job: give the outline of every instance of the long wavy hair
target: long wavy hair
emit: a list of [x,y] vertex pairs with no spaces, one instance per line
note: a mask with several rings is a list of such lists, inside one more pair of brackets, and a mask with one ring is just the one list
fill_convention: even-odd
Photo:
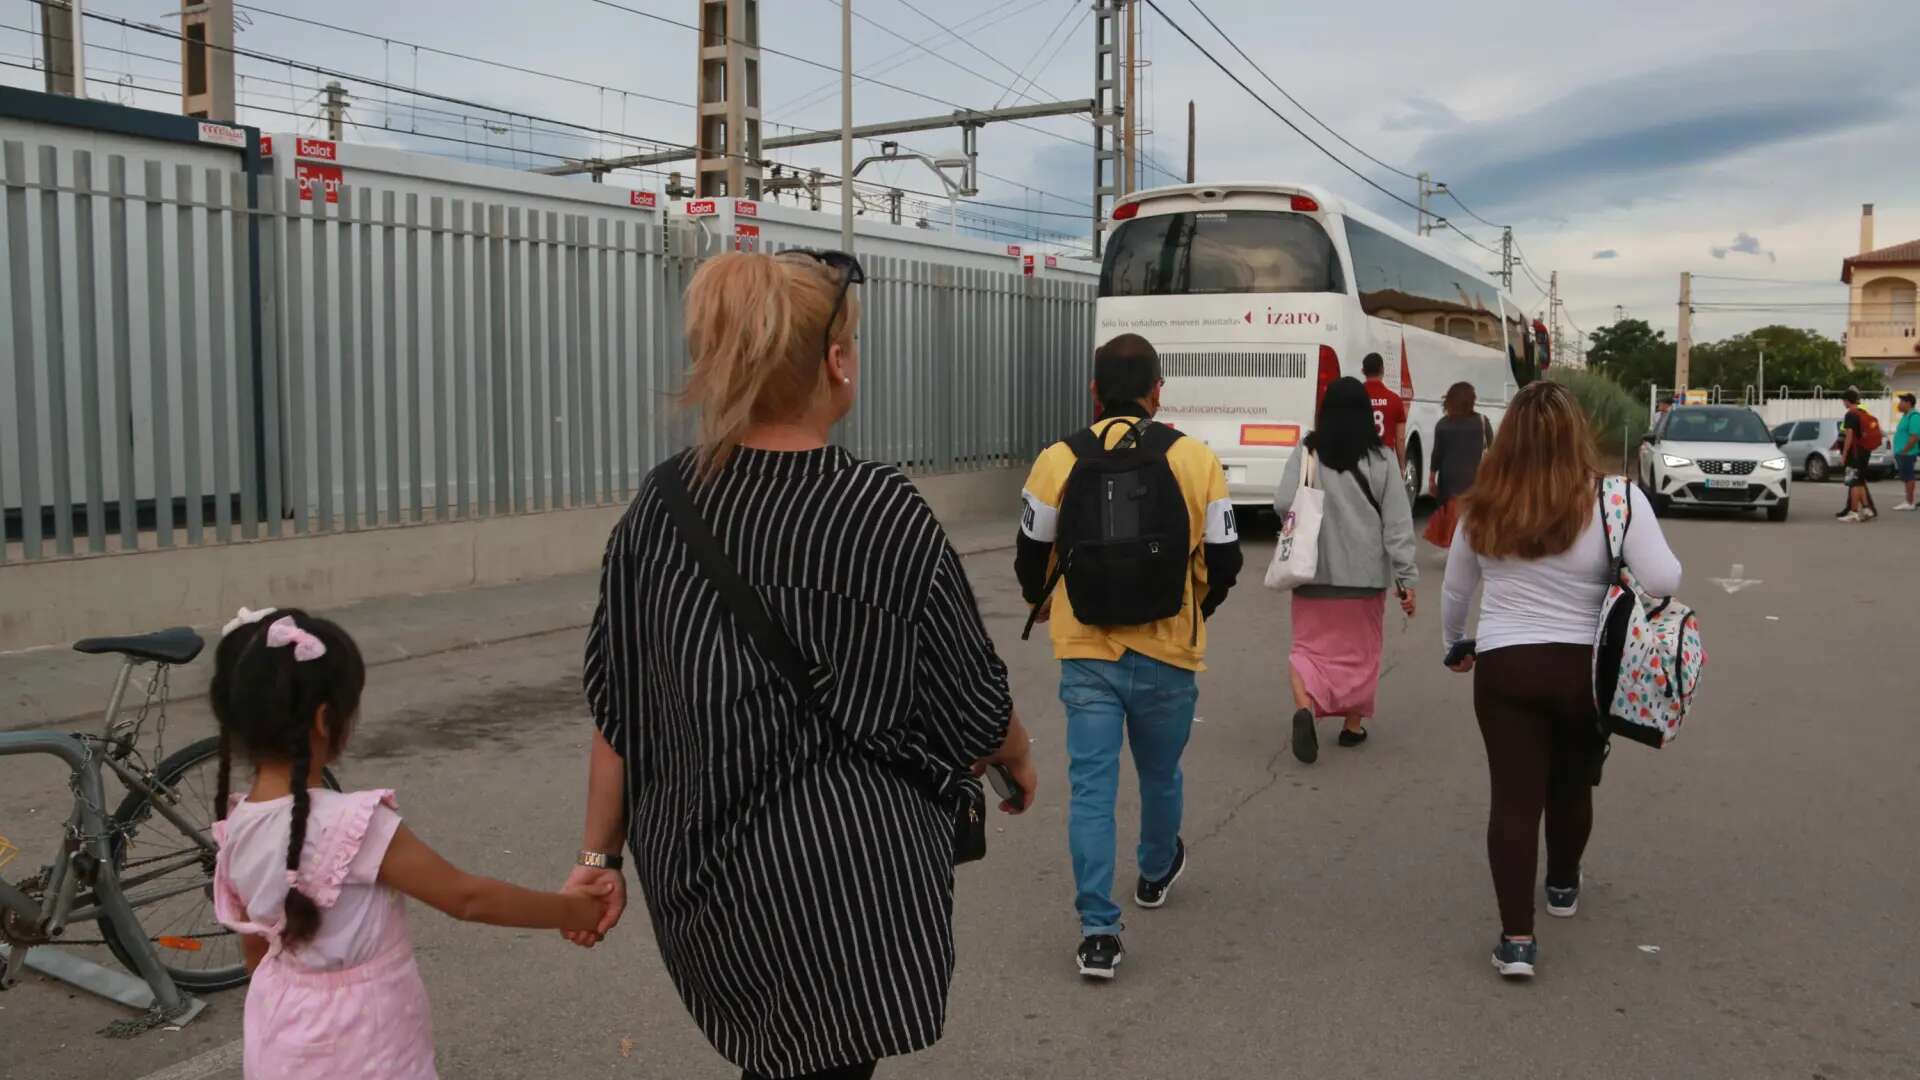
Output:
[[1537,559],[1566,552],[1586,528],[1596,507],[1595,484],[1601,473],[1592,430],[1576,398],[1565,386],[1547,380],[1525,386],[1510,402],[1496,434],[1478,469],[1473,486],[1463,497],[1463,519],[1471,549],[1485,557]]
[[1372,406],[1364,385],[1351,376],[1339,378],[1330,384],[1317,411],[1314,429],[1303,442],[1324,467],[1338,471],[1350,471],[1366,456],[1384,445],[1372,418]]

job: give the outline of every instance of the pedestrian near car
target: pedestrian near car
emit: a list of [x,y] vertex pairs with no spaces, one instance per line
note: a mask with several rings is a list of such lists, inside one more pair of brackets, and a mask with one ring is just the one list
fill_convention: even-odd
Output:
[[[1573,393],[1555,382],[1526,386],[1510,403],[1463,508],[1460,540],[1449,552],[1442,599],[1442,641],[1454,671],[1473,673],[1473,703],[1486,750],[1491,784],[1487,847],[1502,928],[1492,963],[1506,977],[1531,977],[1538,961],[1533,896],[1543,815],[1547,856],[1545,890],[1549,915],[1571,917],[1579,906],[1582,860],[1593,826],[1593,790],[1604,755],[1593,691],[1593,656],[1602,602],[1610,583],[1611,556],[1599,496],[1602,479],[1589,426]],[[1650,594],[1666,596],[1678,591],[1682,571],[1645,496],[1629,483],[1624,552],[1626,566]],[[1477,636],[1466,636],[1475,590],[1481,591]]]
[[1312,458],[1324,499],[1315,578],[1291,591],[1292,640],[1288,673],[1293,702],[1291,749],[1299,762],[1312,764],[1318,757],[1316,717],[1342,717],[1339,746],[1356,747],[1368,738],[1367,720],[1375,715],[1384,635],[1385,594],[1391,587],[1408,617],[1415,614],[1418,571],[1408,494],[1373,422],[1376,413],[1362,384],[1348,376],[1330,384],[1316,414],[1315,427],[1287,464],[1275,493],[1274,508],[1283,521],[1298,496],[1305,460]]
[[1036,620],[1048,620],[1054,657],[1060,662],[1071,792],[1068,832],[1080,936],[1074,963],[1085,978],[1112,979],[1123,957],[1121,910],[1111,897],[1115,868],[1115,807],[1123,746],[1130,747],[1139,780],[1141,809],[1134,902],[1142,910],[1162,907],[1189,864],[1181,832],[1184,792],[1181,759],[1191,732],[1208,641],[1207,621],[1224,602],[1241,569],[1242,555],[1221,463],[1204,442],[1152,421],[1160,406],[1161,366],[1155,348],[1140,335],[1124,334],[1106,343],[1095,353],[1091,388],[1099,418],[1093,426],[1049,447],[1037,458],[1023,489],[1024,512],[1016,543],[1016,575]]
[[1407,410],[1405,400],[1384,382],[1384,359],[1380,353],[1369,353],[1363,358],[1362,365],[1366,393],[1371,407],[1372,421],[1383,444],[1392,451],[1400,465],[1404,467],[1406,455],[1407,425]]
[[1848,495],[1847,511],[1841,515],[1840,520],[1849,523],[1861,523],[1870,521],[1877,517],[1877,510],[1869,488],[1871,452],[1878,447],[1882,437],[1879,421],[1862,406],[1860,392],[1850,387],[1843,395],[1847,408],[1842,421],[1842,453],[1845,483]]
[[1904,391],[1897,398],[1900,418],[1893,434],[1893,452],[1897,473],[1904,486],[1905,501],[1893,508],[1898,511],[1914,511],[1920,507],[1916,500],[1916,471],[1920,464],[1920,411],[1916,411],[1916,394]]
[[1429,490],[1437,504],[1424,533],[1429,542],[1443,548],[1450,546],[1457,526],[1458,499],[1472,484],[1481,458],[1492,437],[1491,422],[1475,411],[1476,395],[1472,384],[1464,381],[1452,384],[1443,400],[1444,416],[1435,426]]
[[[621,847],[630,848],[664,966],[701,1032],[747,1077],[866,1078],[880,1059],[924,1049],[941,1037],[954,961],[952,922],[957,795],[970,791],[982,759],[1007,766],[1030,799],[1036,787],[1027,738],[961,561],[913,484],[894,467],[859,459],[829,442],[832,425],[852,408],[859,379],[857,261],[841,253],[720,254],[696,272],[684,301],[691,366],[681,404],[698,412],[697,445],[654,470],[613,532],[604,557],[599,603],[586,637],[583,682],[593,721],[584,841],[572,882],[621,881]],[[782,634],[802,657],[790,664],[765,643]],[[699,554],[683,531],[692,524],[713,535]],[[592,934],[572,935],[582,945],[611,930],[619,910]]]

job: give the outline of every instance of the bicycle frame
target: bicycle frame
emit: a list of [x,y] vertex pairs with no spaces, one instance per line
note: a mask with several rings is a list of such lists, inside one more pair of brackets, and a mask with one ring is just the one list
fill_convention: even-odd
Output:
[[[182,887],[130,899],[114,862],[112,823],[106,812],[102,764],[111,769],[128,788],[146,794],[155,809],[211,853],[215,848],[210,838],[200,836],[198,826],[178,812],[144,778],[127,767],[114,752],[121,747],[124,736],[118,716],[133,671],[147,662],[127,658],[116,680],[99,736],[57,733],[0,733],[0,756],[43,754],[61,759],[70,770],[76,798],[40,903],[19,889],[0,880],[0,903],[39,932],[56,939],[70,922],[106,919],[115,924],[139,974],[152,990],[155,1004],[169,1016],[185,1008],[186,1000],[162,966],[133,908],[190,890]],[[76,835],[94,864],[94,882],[86,904],[75,911],[79,896],[79,876],[73,868]],[[134,878],[137,886],[155,875]],[[16,946],[16,959],[28,947]]]

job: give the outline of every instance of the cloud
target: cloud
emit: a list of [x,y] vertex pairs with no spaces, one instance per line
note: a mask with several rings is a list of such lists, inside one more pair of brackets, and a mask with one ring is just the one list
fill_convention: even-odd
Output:
[[1710,248],[1710,253],[1716,260],[1723,260],[1730,254],[1741,254],[1766,257],[1770,263],[1777,262],[1777,254],[1773,251],[1762,247],[1758,239],[1742,229],[1728,246],[1715,245]]
[[1388,114],[1381,122],[1381,129],[1387,131],[1441,130],[1453,128],[1460,123],[1459,115],[1442,102],[1426,97],[1412,97],[1404,100],[1400,111]]
[[1617,249],[1608,248],[1599,250],[1593,252],[1591,258],[1594,260],[1613,260],[1619,257]]

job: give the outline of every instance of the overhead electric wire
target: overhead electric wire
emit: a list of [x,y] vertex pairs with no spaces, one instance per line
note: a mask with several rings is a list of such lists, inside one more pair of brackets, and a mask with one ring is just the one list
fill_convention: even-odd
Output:
[[1728,281],[1774,285],[1821,286],[1840,286],[1844,284],[1837,279],[1823,280],[1799,279],[1784,279],[1757,277],[1692,273],[1693,280]]
[[[931,49],[861,12],[856,10],[853,17],[874,28],[966,74],[987,82],[1005,92],[1013,92],[1029,101],[1039,101],[1030,95],[1020,94],[1014,87]],[[962,36],[934,20],[928,19],[935,22],[937,27],[967,44]],[[830,6],[839,7],[844,0],[825,0]]]
[[[806,92],[773,110],[784,114],[793,109],[804,108],[837,95],[841,83],[837,77]],[[870,64],[858,74],[882,74],[900,66],[915,54],[912,48],[903,48],[895,51]],[[957,24],[957,28],[966,28],[997,16],[1020,0],[1004,0],[998,6],[970,17]],[[1013,15],[1021,15],[1053,0],[1033,0]],[[933,34],[915,43],[923,45],[938,41],[949,35]]]
[[[1034,66],[1039,57],[1072,16],[1077,5],[1069,4],[1056,24],[1041,41],[1020,72],[1016,74],[1015,84],[1017,87],[1025,76],[1026,71],[1040,71],[1051,65],[1052,57],[1038,68]],[[1091,14],[1091,7],[1081,7],[1082,24]],[[996,99],[995,106],[997,109],[1004,101],[1004,97]],[[1029,85],[1035,85],[1035,79],[1028,79]],[[1063,41],[1071,39],[1072,32]],[[1058,55],[1057,49],[1053,56]]]

